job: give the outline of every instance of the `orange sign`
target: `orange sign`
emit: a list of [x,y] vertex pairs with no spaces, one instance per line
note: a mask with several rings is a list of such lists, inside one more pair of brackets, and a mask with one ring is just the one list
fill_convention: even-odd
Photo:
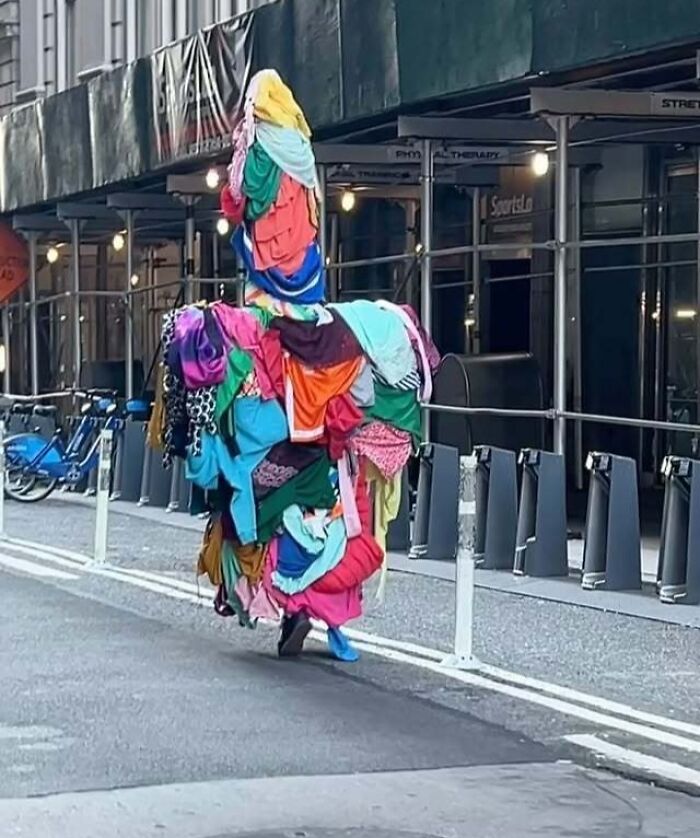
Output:
[[29,267],[28,249],[25,240],[6,224],[0,223],[0,303],[4,303],[25,283],[28,277]]

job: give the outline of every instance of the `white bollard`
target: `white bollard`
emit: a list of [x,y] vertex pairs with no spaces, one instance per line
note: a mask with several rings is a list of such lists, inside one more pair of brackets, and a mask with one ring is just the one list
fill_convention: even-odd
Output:
[[478,669],[479,663],[473,653],[475,569],[474,549],[476,522],[476,477],[477,459],[473,457],[460,457],[460,479],[458,517],[458,544],[456,557],[455,612],[455,629],[454,652],[443,661],[444,666],[466,670]]
[[108,514],[110,489],[111,466],[113,442],[113,429],[104,429],[101,434],[100,439],[97,477],[95,537],[94,546],[94,562],[98,564],[105,564],[107,556],[108,524]]
[[5,538],[5,532],[4,501],[5,499],[5,453],[4,449],[5,431],[5,423],[4,419],[0,419],[0,538]]

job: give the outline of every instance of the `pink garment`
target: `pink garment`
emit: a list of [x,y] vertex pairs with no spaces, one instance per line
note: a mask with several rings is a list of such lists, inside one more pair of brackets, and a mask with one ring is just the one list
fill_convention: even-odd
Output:
[[253,357],[255,371],[262,398],[267,400],[275,397],[276,393],[267,370],[267,365],[261,347],[261,341],[265,332],[264,328],[256,317],[244,308],[235,307],[223,302],[215,302],[210,308],[217,320],[222,331],[232,343],[244,350],[250,352]]
[[254,264],[259,272],[275,267],[287,276],[296,273],[304,261],[309,246],[316,236],[317,230],[311,223],[305,187],[285,173],[283,173],[277,198],[266,214],[254,223],[252,232]]
[[433,387],[432,382],[432,372],[423,340],[418,326],[404,308],[386,300],[378,300],[375,305],[385,310],[393,312],[402,320],[404,327],[408,333],[411,343],[418,357],[422,372],[422,386],[420,394],[421,401],[429,402],[432,396]]
[[268,593],[262,582],[252,585],[246,576],[241,575],[236,583],[234,590],[240,601],[243,608],[248,614],[251,620],[259,619],[270,620],[276,622],[280,620],[280,610],[278,606]]
[[228,169],[228,185],[233,200],[236,204],[240,204],[244,198],[242,190],[245,160],[249,147],[254,140],[254,124],[251,111],[250,117],[247,113],[237,124],[234,130],[232,139],[233,151],[232,159]]
[[415,311],[410,305],[405,304],[400,307],[408,316],[417,328],[420,337],[422,341],[431,371],[435,373],[440,365],[441,359],[440,353],[432,339],[426,332],[420,323],[417,315]]
[[272,575],[277,565],[278,538],[276,538],[269,544],[268,557],[264,571],[263,584],[271,598],[277,602],[287,615],[293,615],[303,611],[310,617],[321,621],[330,627],[339,627],[351,620],[360,617],[362,613],[361,600],[361,586],[354,587],[341,593],[326,594],[315,592],[310,588],[302,592],[289,596],[276,589],[272,583]]
[[357,537],[361,533],[362,528],[356,500],[355,488],[350,473],[350,465],[347,452],[344,452],[337,465],[338,469],[340,496],[347,537],[349,539]]
[[411,434],[380,421],[372,421],[361,428],[351,440],[351,449],[356,455],[364,457],[375,465],[385,478],[390,479],[403,470],[410,457],[412,449]]

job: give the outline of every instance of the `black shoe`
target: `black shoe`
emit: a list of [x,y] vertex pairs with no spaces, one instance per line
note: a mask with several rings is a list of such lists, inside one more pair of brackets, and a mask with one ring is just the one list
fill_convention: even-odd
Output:
[[300,655],[303,650],[305,640],[312,628],[311,621],[303,611],[290,617],[285,617],[282,626],[282,632],[280,640],[278,644],[278,653],[280,657],[291,657]]

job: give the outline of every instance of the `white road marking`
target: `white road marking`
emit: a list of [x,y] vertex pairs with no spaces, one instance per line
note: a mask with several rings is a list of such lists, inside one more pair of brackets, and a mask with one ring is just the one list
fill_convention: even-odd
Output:
[[579,747],[593,752],[609,761],[636,769],[670,781],[700,788],[700,772],[682,765],[613,744],[591,734],[565,736],[565,740]]
[[[399,663],[406,663],[473,687],[499,693],[535,704],[556,712],[575,717],[600,727],[614,729],[669,746],[700,754],[700,741],[686,738],[675,734],[594,711],[581,706],[519,687],[489,679],[477,674],[447,668],[437,662],[419,658],[388,648],[376,646],[366,642],[356,642],[355,646],[360,650]],[[314,631],[314,639],[325,640],[324,635]]]
[[[529,702],[563,714],[572,716],[602,727],[614,729],[679,749],[700,753],[700,741],[686,736],[700,738],[700,726],[637,710],[632,707],[544,681],[482,664],[478,673],[459,671],[443,666],[444,652],[415,644],[390,639],[353,629],[346,629],[348,635],[362,651],[396,662],[412,665],[465,684]],[[87,557],[71,551],[56,550],[56,556],[43,545],[16,539],[11,542],[15,548],[61,564],[109,578],[178,600],[198,604],[213,605],[208,595],[203,595],[196,584],[145,571],[92,565]],[[313,638],[325,643],[325,635],[317,630],[312,633]],[[670,731],[687,734],[681,737]]]
[[22,559],[13,557],[6,554],[0,554],[0,565],[12,570],[42,578],[49,578],[62,581],[72,581],[79,578],[77,575],[68,573],[49,567]]
[[6,725],[0,724],[0,741],[17,740],[28,740],[32,741],[49,739],[62,736],[62,730],[55,728],[42,726],[28,725]]

